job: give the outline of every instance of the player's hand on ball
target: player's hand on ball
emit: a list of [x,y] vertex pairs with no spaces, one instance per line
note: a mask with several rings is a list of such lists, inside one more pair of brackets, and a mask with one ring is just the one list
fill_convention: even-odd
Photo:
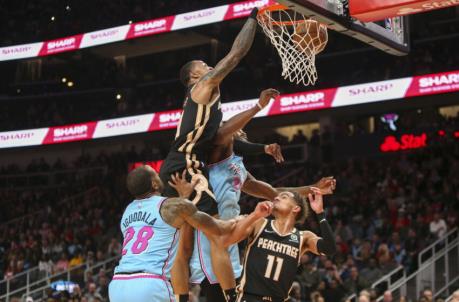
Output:
[[254,211],[254,213],[257,217],[262,218],[269,216],[272,212],[273,206],[272,202],[268,201],[264,201],[258,203]]
[[320,189],[322,195],[326,195],[333,194],[333,193],[336,188],[336,179],[332,176],[328,176],[330,177],[325,177],[319,180],[314,186],[315,187],[319,189]]
[[312,194],[310,193],[309,192],[308,197],[310,204],[311,209],[317,214],[319,214],[323,212],[324,211],[323,206],[323,194],[322,194],[320,189],[315,187],[311,187],[311,189],[313,193]]
[[195,178],[190,182],[189,183],[186,179],[186,170],[184,170],[181,175],[177,172],[176,173],[171,175],[171,181],[168,181],[169,185],[177,191],[180,197],[185,198],[189,198],[194,190],[199,181],[199,180]]
[[282,154],[280,145],[279,145],[276,143],[273,144],[265,145],[265,153],[272,156],[278,164],[284,162],[284,158]]
[[259,104],[261,108],[262,108],[266,107],[269,103],[271,99],[275,98],[280,95],[279,91],[278,91],[274,89],[270,88],[265,90],[264,90],[261,92],[258,104]]

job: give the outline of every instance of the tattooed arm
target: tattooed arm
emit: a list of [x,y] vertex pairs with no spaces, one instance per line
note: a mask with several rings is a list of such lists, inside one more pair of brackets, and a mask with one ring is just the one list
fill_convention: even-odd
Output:
[[210,103],[215,90],[228,74],[234,69],[250,49],[253,42],[256,31],[257,25],[256,17],[258,10],[255,8],[238,35],[235,40],[230,51],[222,60],[218,62],[214,69],[210,71],[200,79],[191,93],[193,100],[198,103],[205,104]]
[[201,230],[206,234],[215,235],[223,235],[232,231],[235,226],[235,220],[225,221],[219,220],[212,217],[203,212],[199,211],[193,203],[186,199],[180,198],[169,198],[164,201],[160,209],[161,216],[166,223],[176,228],[180,228],[184,223],[188,223],[194,228]]

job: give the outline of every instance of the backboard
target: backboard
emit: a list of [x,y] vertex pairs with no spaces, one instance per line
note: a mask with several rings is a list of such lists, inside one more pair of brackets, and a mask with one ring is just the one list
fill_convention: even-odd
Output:
[[378,22],[371,22],[365,23],[350,17],[349,11],[348,0],[276,0],[280,3],[302,14],[327,25],[329,29],[336,31],[362,41],[372,46],[380,49],[390,54],[399,56],[408,54],[410,48],[408,23],[407,16],[402,16],[388,19]]

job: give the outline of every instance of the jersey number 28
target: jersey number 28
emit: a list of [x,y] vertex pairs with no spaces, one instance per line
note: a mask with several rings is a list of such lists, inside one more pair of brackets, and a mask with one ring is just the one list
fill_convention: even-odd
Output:
[[[132,244],[131,249],[132,254],[139,254],[146,250],[148,246],[148,241],[153,237],[154,233],[153,228],[150,226],[144,226],[137,232],[137,236],[136,241]],[[125,255],[127,253],[127,249],[125,249],[126,245],[133,239],[135,235],[135,231],[133,227],[129,227],[126,231],[124,240],[123,245],[122,255]]]
[[[274,255],[268,255],[267,260],[268,258],[268,263],[266,269],[264,277],[267,278],[271,278],[275,281],[278,281],[282,269],[283,263],[284,260],[282,258],[273,256]],[[276,262],[276,268],[273,276],[272,277],[272,272],[274,264],[275,260]]]

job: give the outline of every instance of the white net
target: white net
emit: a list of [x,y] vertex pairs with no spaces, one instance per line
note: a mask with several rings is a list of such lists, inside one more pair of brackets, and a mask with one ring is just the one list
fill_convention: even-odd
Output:
[[306,86],[314,84],[318,77],[315,62],[316,55],[324,49],[328,40],[327,27],[315,21],[309,19],[301,14],[291,10],[278,9],[274,10],[267,9],[262,11],[257,15],[258,22],[269,39],[276,49],[282,61],[282,76],[290,81],[298,84],[302,83]]

